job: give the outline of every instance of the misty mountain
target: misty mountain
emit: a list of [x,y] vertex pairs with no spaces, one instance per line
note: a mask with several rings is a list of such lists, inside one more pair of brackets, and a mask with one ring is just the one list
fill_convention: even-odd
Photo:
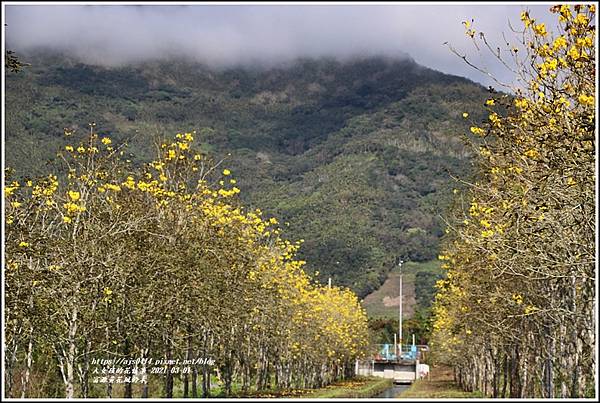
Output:
[[68,127],[83,136],[93,120],[101,134],[109,134],[116,142],[127,141],[137,164],[151,159],[154,135],[171,136],[179,132],[196,130],[204,148],[216,158],[222,158],[238,181],[243,202],[290,224],[285,230],[291,239],[305,239],[300,255],[308,262],[308,270],[319,271],[322,282],[331,276],[334,283],[348,286],[362,296],[380,286],[398,255],[417,262],[435,258],[439,240],[443,233],[442,215],[455,185],[451,176],[468,176],[470,161],[463,139],[470,123],[461,117],[465,110],[476,120],[482,118],[486,89],[468,80],[422,67],[409,58],[393,59],[381,57],[359,58],[342,62],[335,59],[302,59],[272,68],[246,67],[215,69],[187,61],[148,62],[125,67],[109,68],[81,64],[63,56],[47,54],[27,57],[32,67],[6,77],[6,165],[29,175],[44,174],[59,148],[68,143],[62,129]]

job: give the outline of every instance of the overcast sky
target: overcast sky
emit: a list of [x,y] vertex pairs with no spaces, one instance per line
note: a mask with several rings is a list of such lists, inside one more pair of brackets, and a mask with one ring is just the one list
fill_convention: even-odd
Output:
[[495,4],[402,4],[386,3],[378,5],[366,4],[256,5],[189,5],[123,5],[13,5],[5,3],[6,46],[18,53],[42,47],[65,51],[89,63],[115,65],[162,57],[180,57],[184,55],[214,66],[227,66],[239,63],[276,63],[302,56],[331,56],[345,58],[356,55],[381,54],[397,56],[407,53],[418,63],[448,73],[465,76],[488,85],[491,81],[465,64],[444,45],[446,41],[481,66],[486,67],[502,80],[510,81],[511,74],[492,61],[488,53],[478,54],[466,36],[462,21],[474,19],[476,29],[484,31],[491,42],[499,45],[503,44],[502,33],[508,38],[515,38],[509,27],[509,21],[515,27],[521,27],[519,16],[522,10],[529,9],[534,17],[553,24],[555,19],[548,11],[550,4],[503,3]]

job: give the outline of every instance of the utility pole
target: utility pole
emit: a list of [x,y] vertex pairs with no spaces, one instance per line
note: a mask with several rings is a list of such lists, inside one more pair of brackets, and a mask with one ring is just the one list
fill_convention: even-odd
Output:
[[403,300],[402,289],[402,271],[401,267],[404,262],[401,258],[398,265],[400,270],[399,283],[399,299],[400,297],[399,306],[399,343],[400,349],[399,354],[401,357],[402,353],[402,307],[403,303],[402,298]]

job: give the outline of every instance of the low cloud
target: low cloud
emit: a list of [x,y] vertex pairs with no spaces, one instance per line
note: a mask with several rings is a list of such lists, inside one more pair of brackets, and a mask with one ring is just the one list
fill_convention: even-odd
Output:
[[115,5],[109,6],[77,5],[5,5],[7,46],[22,53],[42,48],[64,52],[88,63],[114,66],[160,58],[188,58],[216,67],[253,63],[267,65],[289,61],[299,57],[333,56],[341,59],[374,54],[398,57],[408,54],[418,63],[448,73],[466,76],[486,84],[491,80],[469,67],[444,45],[446,41],[480,65],[486,66],[501,79],[508,79],[511,75],[492,60],[487,52],[477,53],[465,34],[461,22],[475,18],[475,27],[484,31],[492,42],[505,45],[502,33],[508,38],[516,38],[509,28],[509,22],[515,27],[520,27],[519,14],[525,8],[531,9],[533,15],[548,19],[548,6],[494,5],[409,5],[393,4],[371,5],[285,5]]

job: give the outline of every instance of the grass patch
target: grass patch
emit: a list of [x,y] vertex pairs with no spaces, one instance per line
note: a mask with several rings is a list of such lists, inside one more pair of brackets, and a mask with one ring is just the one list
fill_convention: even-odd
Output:
[[392,386],[392,380],[388,379],[373,377],[357,377],[352,379],[338,382],[323,388],[317,389],[312,392],[303,396],[309,398],[370,398],[376,396]]
[[[440,268],[441,262],[436,260],[425,262],[407,262],[402,265],[403,279],[403,291],[404,297],[403,312],[403,316],[407,318],[411,317],[417,309],[424,308],[425,302],[430,303],[427,299],[431,300],[435,292],[432,285],[430,286],[431,290],[421,290],[420,284],[416,284],[417,277],[422,281],[423,276],[434,278],[441,275],[444,271]],[[382,286],[378,289],[364,298],[363,304],[369,317],[374,318],[380,317],[391,319],[398,319],[399,273],[396,266],[390,274]]]
[[[243,397],[256,398],[368,398],[373,397],[381,393],[386,389],[392,386],[392,380],[374,377],[355,377],[355,378],[339,381],[319,389],[287,389],[275,390],[249,391],[243,394],[240,389],[234,387],[232,393],[231,398],[239,398]],[[211,397],[224,397],[223,392],[214,394]]]
[[430,379],[424,379],[415,381],[408,389],[400,394],[399,398],[480,398],[484,397],[482,393],[478,391],[472,392],[463,391],[453,380],[452,369],[448,367],[432,367]]

